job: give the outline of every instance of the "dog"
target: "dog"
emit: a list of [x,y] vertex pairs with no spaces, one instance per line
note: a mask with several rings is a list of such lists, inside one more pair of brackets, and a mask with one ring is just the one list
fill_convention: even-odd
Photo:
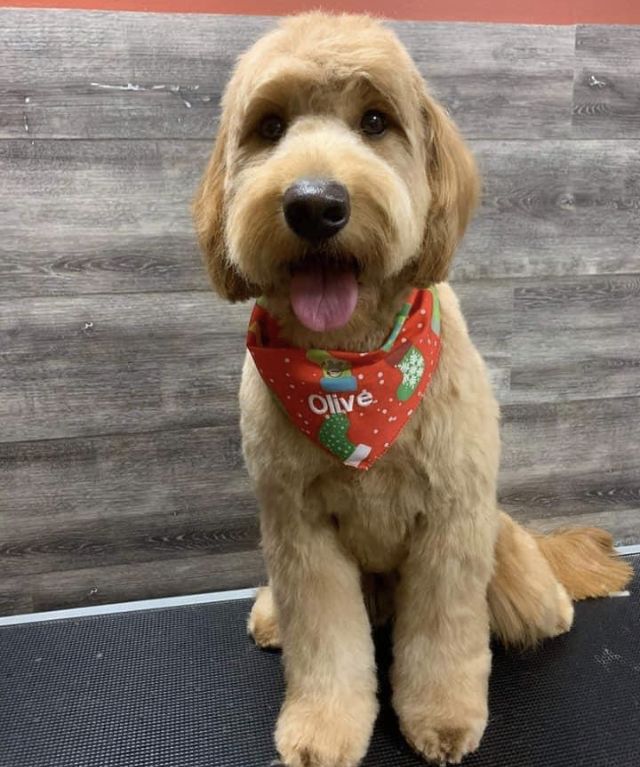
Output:
[[[311,13],[284,20],[240,58],[223,97],[217,140],[193,204],[196,229],[213,286],[229,302],[261,297],[254,311],[240,390],[243,453],[260,508],[261,537],[270,584],[259,591],[248,625],[258,646],[282,646],[287,689],[274,736],[280,757],[289,767],[354,767],[366,753],[378,707],[372,626],[391,620],[394,662],[391,671],[393,702],[404,737],[427,761],[456,763],[478,747],[486,725],[491,631],[506,644],[525,646],[570,630],[574,600],[621,589],[630,577],[629,567],[613,557],[611,537],[597,528],[563,531],[544,537],[528,532],[499,510],[495,493],[500,453],[499,413],[481,357],[472,344],[453,289],[446,282],[452,257],[472,215],[480,189],[473,157],[446,111],[434,100],[406,50],[392,32],[372,17]],[[374,417],[393,437],[377,447],[374,437],[356,445],[349,434]],[[357,391],[360,355],[378,372],[366,390]],[[291,405],[286,380],[315,392]],[[374,383],[386,379],[384,393],[400,416],[388,415]],[[284,370],[295,352],[300,379]],[[402,339],[404,322],[411,323],[413,339]],[[278,370],[279,381],[268,378],[267,364]]]

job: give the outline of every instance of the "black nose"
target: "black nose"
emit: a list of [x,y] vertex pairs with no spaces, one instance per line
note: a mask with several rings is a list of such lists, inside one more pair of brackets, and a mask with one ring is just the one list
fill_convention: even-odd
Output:
[[300,179],[287,189],[283,198],[283,207],[285,218],[290,228],[301,238],[311,241],[325,240],[337,234],[348,222],[350,213],[349,193],[343,185],[331,180],[321,179]]

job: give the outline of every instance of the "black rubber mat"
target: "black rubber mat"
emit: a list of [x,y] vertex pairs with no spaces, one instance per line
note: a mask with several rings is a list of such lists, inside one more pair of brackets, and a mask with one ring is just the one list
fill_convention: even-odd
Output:
[[[0,764],[4,767],[267,767],[275,758],[271,735],[284,689],[279,654],[257,650],[244,633],[249,602],[241,601],[3,627],[0,631]],[[575,627],[570,634],[548,642],[535,653],[508,653],[496,647],[490,694],[491,719],[479,752],[464,761],[470,767],[638,767],[640,756],[640,579],[637,575],[631,596],[578,604]],[[408,767],[423,764],[403,743],[388,704],[388,689],[382,684],[383,706],[365,767]],[[380,666],[387,665],[388,649],[384,637],[379,640]]]

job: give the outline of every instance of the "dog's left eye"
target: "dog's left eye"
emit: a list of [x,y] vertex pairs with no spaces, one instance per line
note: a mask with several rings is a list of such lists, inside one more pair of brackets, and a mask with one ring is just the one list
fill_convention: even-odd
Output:
[[376,110],[369,110],[362,116],[360,127],[365,134],[373,136],[380,136],[387,130],[387,117],[383,112]]
[[272,114],[264,117],[261,121],[258,127],[258,132],[261,137],[272,142],[278,141],[285,134],[286,126],[285,121],[277,115]]

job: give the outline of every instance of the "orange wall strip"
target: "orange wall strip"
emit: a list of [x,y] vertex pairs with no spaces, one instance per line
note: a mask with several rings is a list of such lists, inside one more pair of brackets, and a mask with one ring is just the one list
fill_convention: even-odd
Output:
[[209,13],[263,15],[284,15],[317,8],[334,11],[366,12],[391,18],[440,21],[462,21],[543,24],[640,24],[640,0],[323,0],[319,2],[305,2],[301,0],[15,0],[3,4],[0,0],[0,6],[15,7],[51,8],[190,13]]

